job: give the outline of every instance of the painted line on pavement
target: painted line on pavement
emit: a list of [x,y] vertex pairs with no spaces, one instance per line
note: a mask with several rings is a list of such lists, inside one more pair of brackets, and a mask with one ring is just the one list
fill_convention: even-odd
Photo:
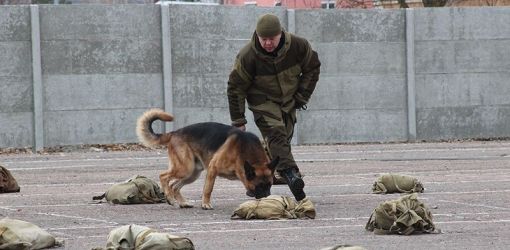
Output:
[[136,161],[157,160],[166,160],[169,158],[166,156],[157,156],[159,157],[153,156],[149,156],[151,157],[137,157],[115,158],[104,158],[100,159],[94,158],[72,159],[50,160],[35,160],[13,161],[3,161],[4,164],[23,164],[44,163],[52,163],[73,162],[85,162],[96,161],[100,162],[109,161]]
[[325,151],[317,150],[318,151],[304,150],[297,151],[292,153],[298,155],[317,154],[363,154],[378,153],[376,154],[385,153],[396,153],[419,152],[427,152],[425,153],[434,152],[446,152],[450,153],[455,152],[481,151],[485,152],[490,151],[510,151],[510,147],[496,147],[492,148],[482,147],[476,148],[447,148],[449,149],[441,148],[431,148],[409,149],[377,149],[355,150],[342,150],[338,151],[334,150]]
[[[287,219],[289,220],[238,220],[216,221],[202,222],[180,223],[170,223],[158,224],[158,226],[168,230],[175,231],[175,227],[220,225],[251,224],[255,225],[258,224],[281,224],[294,223],[299,220]],[[500,219],[496,220],[472,220],[440,221],[434,221],[435,224],[444,224],[467,223],[505,223],[510,222],[510,219]],[[304,221],[313,223],[318,221],[320,222],[324,221],[328,222],[335,221],[343,221],[352,222],[360,220],[369,220],[368,216],[364,216],[362,217],[327,218],[321,218],[310,220],[300,220],[304,222]],[[71,230],[96,229],[101,228],[115,228],[115,225],[99,225],[81,226],[71,227],[49,228],[55,231],[62,230],[66,231]],[[434,217],[452,217],[460,215],[493,215],[489,213],[460,213],[458,214],[433,214]],[[312,226],[308,223],[307,225],[299,228],[337,227],[354,226],[358,226],[359,224],[338,225],[326,226]],[[138,225],[151,227],[151,223],[139,223]],[[285,229],[290,227],[281,227]]]
[[[100,203],[92,203],[70,204],[59,204],[37,205],[2,206],[0,209],[5,208],[13,208],[11,209],[20,208],[45,207],[62,207],[85,206],[92,206],[109,205],[105,202]],[[510,192],[510,190],[493,190],[491,191],[485,190],[481,191],[475,191],[453,192],[428,192],[423,195],[438,195],[451,194],[455,195],[460,194],[482,194],[493,193]],[[358,193],[356,194],[339,194],[321,195],[309,196],[312,197],[318,197],[322,198],[335,197],[348,197],[369,196],[380,197],[382,194],[364,193]],[[252,200],[252,198],[246,197],[235,197],[233,198],[216,198],[212,201],[241,201]],[[10,195],[15,197],[20,196],[26,197],[31,196],[54,196],[54,194],[39,194],[35,195]],[[193,204],[198,206],[201,202],[201,199],[187,199]],[[495,208],[499,209],[510,210],[510,208],[496,207],[492,207],[488,206],[488,208]],[[73,193],[76,194],[92,195],[93,194],[87,193]],[[444,202],[450,202],[455,203],[454,201],[438,200]],[[461,205],[471,205],[473,204],[468,203],[467,203]],[[426,200],[430,198],[425,197],[421,198]]]
[[[26,184],[22,186],[25,188],[34,188],[45,187],[50,188],[54,187],[93,186],[107,186],[117,184],[120,182],[97,182],[95,183],[70,183],[48,184]],[[482,180],[476,181],[456,181],[434,182],[421,182],[424,184],[434,184],[441,185],[463,183],[485,183],[506,182],[510,182],[510,180]],[[307,188],[339,187],[361,187],[369,185],[372,185],[372,183],[363,183],[359,184],[333,184],[317,185],[307,184]],[[219,186],[214,188],[214,190],[229,190],[238,188],[243,189],[244,188],[241,183],[236,184],[228,184]],[[185,190],[187,192],[197,192],[202,191],[202,187],[193,187],[192,188],[190,184]],[[6,193],[2,196],[17,196],[22,195],[15,193]],[[274,185],[273,188],[282,189],[286,189],[286,186],[281,185]],[[314,178],[321,179],[330,177],[332,176],[308,176]],[[47,194],[23,194],[24,196],[39,195],[49,195]],[[196,182],[196,184],[203,184],[203,182]],[[81,193],[74,193],[77,194],[83,194]],[[338,178],[339,176],[335,177]]]
[[[118,223],[114,222],[110,222],[110,221],[93,218],[77,216],[66,215],[53,213],[33,212],[29,212],[30,214],[50,216],[57,217],[69,218],[81,220],[87,220],[92,221],[101,222],[109,224],[113,224],[118,225]],[[8,207],[0,207],[0,209],[8,210],[13,211],[17,211],[17,209]]]
[[65,169],[72,169],[88,167],[91,168],[96,167],[100,167],[105,170],[105,167],[109,167],[114,168],[121,167],[123,168],[127,166],[147,167],[154,166],[153,164],[143,163],[123,163],[122,165],[106,164],[98,165],[94,164],[80,165],[71,165],[57,166],[35,167],[21,167],[9,168],[9,171],[21,171],[40,170],[44,170]]
[[[338,228],[355,227],[365,227],[365,224],[349,224],[347,225],[342,225],[320,226],[312,226],[308,225],[301,227],[300,226],[272,228],[271,227],[257,228],[230,229],[206,230],[175,230],[175,228],[164,228],[162,229],[170,231],[173,233],[187,234],[204,233],[219,233],[242,232],[246,232],[269,231],[279,231],[300,230],[304,229],[308,230],[319,229]],[[510,219],[504,219],[502,220],[494,220],[480,221],[476,220],[466,221],[456,221],[438,222],[434,222],[434,224],[470,224],[493,223],[510,223]]]
[[493,209],[496,209],[510,211],[510,208],[503,207],[493,206],[482,204],[469,203],[461,202],[452,201],[444,200],[436,200],[436,202],[451,203],[456,204],[463,205],[471,207],[481,207]]
[[[510,169],[502,168],[498,168],[494,169],[454,169],[442,170],[420,171],[396,171],[391,173],[395,174],[414,175],[439,173],[442,176],[458,176],[458,174],[450,174],[446,175],[445,172],[452,173],[472,173],[474,172],[479,174],[492,173],[497,174],[510,172]],[[305,174],[304,178],[310,177],[329,178],[335,178],[349,176],[358,176],[377,177],[380,175],[388,174],[388,172],[368,172],[370,173],[349,174],[327,175],[309,175]]]
[[[305,230],[322,229],[344,228],[348,228],[359,227],[364,228],[366,224],[350,224],[348,225],[342,225],[320,226],[312,226],[308,225],[301,227],[296,226],[290,227],[268,228],[268,227],[256,229],[252,228],[234,229],[205,230],[175,230],[175,228],[163,228],[161,229],[169,232],[173,234],[191,234],[214,233],[225,233],[248,232],[273,231],[287,231],[300,230],[307,229]],[[454,221],[434,222],[434,224],[483,224],[490,223],[488,224],[499,223],[510,223],[510,219],[505,219],[501,220],[489,220],[483,221],[479,220],[461,221]],[[73,239],[96,238],[105,238],[105,235],[97,235],[85,236],[80,235],[70,238],[63,238],[66,239]],[[67,230],[71,230],[74,228],[54,229],[49,227],[49,231]],[[99,228],[105,228],[104,226],[96,227]],[[269,221],[263,221],[268,223]]]
[[[326,151],[309,151],[311,150],[293,152],[294,155],[321,155],[344,154],[362,154],[366,155],[373,154],[396,153],[427,152],[443,152],[447,151],[449,153],[473,151],[481,151],[485,152],[490,151],[503,151],[507,150],[510,151],[510,147],[498,147],[494,148],[480,147],[478,148],[447,148],[449,149],[439,148],[413,149],[407,149],[369,150],[371,149],[363,150],[344,150],[338,151],[334,150]],[[166,152],[161,152],[162,156],[151,156],[153,155],[134,157],[126,157],[104,158],[99,159],[95,158],[67,159],[46,159],[42,160],[38,159],[30,160],[12,160],[4,161],[4,164],[16,164],[39,163],[75,162],[86,161],[125,161],[134,160],[138,161],[143,160],[164,160],[168,159]],[[463,157],[441,157],[432,159],[427,157],[419,160],[443,160],[441,159],[457,160],[479,158],[484,158],[505,157],[509,155],[483,155],[475,156],[471,155],[467,158]],[[365,157],[359,158],[345,158],[323,159],[306,158],[304,159],[296,159],[296,161],[306,162],[309,161],[319,162],[336,161],[370,160],[372,159]],[[407,159],[396,158],[393,160],[405,160]],[[383,159],[377,158],[376,160],[392,160],[390,159]],[[65,156],[55,156],[58,157],[67,157]]]

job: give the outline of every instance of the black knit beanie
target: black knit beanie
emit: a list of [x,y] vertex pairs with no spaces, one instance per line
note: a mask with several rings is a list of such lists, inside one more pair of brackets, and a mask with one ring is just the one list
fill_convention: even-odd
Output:
[[261,16],[260,16],[257,22],[256,31],[257,35],[260,37],[268,38],[269,37],[273,37],[281,33],[282,29],[278,17],[272,14],[266,14]]

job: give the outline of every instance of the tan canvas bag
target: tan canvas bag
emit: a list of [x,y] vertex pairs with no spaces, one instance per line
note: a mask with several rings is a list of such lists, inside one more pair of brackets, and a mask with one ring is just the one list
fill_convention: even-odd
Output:
[[286,219],[307,218],[314,219],[316,215],[316,212],[313,204],[308,197],[298,202],[291,198],[286,196],[270,195],[270,196],[260,199],[248,201],[243,203],[236,209],[231,217],[233,219]]
[[423,192],[424,189],[422,184],[417,180],[417,178],[405,175],[391,174],[384,174],[377,179],[373,185],[372,191],[377,194],[384,193],[404,193]]
[[2,166],[0,166],[0,193],[19,192],[20,192],[20,187],[19,187],[17,182],[10,172],[9,170]]
[[62,241],[57,241],[54,237],[34,224],[19,220],[7,218],[0,219],[0,250],[8,250],[12,249],[21,250],[27,250],[42,249],[52,247],[56,245],[61,245]]
[[[157,232],[154,230],[148,227],[133,224],[119,227],[112,230],[109,234],[107,239],[106,250],[194,250],[194,245],[190,239],[169,234]],[[99,250],[103,248],[94,248],[94,250]]]
[[425,205],[417,199],[417,193],[406,195],[396,200],[386,201],[379,204],[372,213],[366,225],[366,230],[371,231],[377,234],[396,234],[409,235],[415,233],[435,233],[435,227],[432,221],[432,215],[429,209]]
[[94,196],[92,200],[100,200],[104,198],[109,202],[115,204],[139,204],[150,203],[148,204],[165,202],[164,195],[159,186],[156,182],[144,176],[136,175],[126,181],[122,183],[115,184],[108,189],[103,195],[99,196]]

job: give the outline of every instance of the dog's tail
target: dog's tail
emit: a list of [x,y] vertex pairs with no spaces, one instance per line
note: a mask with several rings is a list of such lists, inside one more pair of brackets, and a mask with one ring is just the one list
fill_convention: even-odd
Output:
[[146,111],[143,115],[138,118],[136,130],[137,135],[139,140],[143,145],[151,148],[160,145],[166,145],[170,139],[170,133],[160,134],[154,132],[152,128],[152,123],[156,120],[158,120],[170,122],[174,119],[172,115],[160,109],[151,109]]

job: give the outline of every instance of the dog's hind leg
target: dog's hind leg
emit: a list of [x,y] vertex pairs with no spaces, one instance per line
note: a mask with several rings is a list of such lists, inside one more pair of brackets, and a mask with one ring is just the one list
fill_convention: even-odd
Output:
[[[194,206],[190,204],[189,204],[185,197],[183,197],[180,191],[181,188],[185,185],[194,182],[199,177],[201,172],[203,168],[199,168],[198,166],[195,166],[195,168],[191,175],[186,178],[174,181],[170,186],[174,194],[174,196],[178,203],[181,208],[190,208]],[[195,164],[201,164],[196,162],[195,162]]]
[[[170,205],[173,205],[176,200],[182,208],[187,204],[180,203],[185,200],[182,196],[178,190],[187,183],[181,180],[186,179],[193,173],[193,154],[190,148],[176,137],[172,141],[168,148],[168,153],[170,162],[169,165],[169,169],[165,171],[160,174],[160,182],[163,190],[165,194],[165,198]],[[174,144],[178,145],[180,146],[174,146]],[[177,194],[175,193],[177,188]]]
[[174,205],[175,200],[175,196],[173,190],[170,186],[170,181],[175,182],[175,180],[172,181],[173,177],[172,178],[173,174],[171,170],[168,170],[160,174],[160,182],[165,195],[166,200],[168,204],[173,205]]

